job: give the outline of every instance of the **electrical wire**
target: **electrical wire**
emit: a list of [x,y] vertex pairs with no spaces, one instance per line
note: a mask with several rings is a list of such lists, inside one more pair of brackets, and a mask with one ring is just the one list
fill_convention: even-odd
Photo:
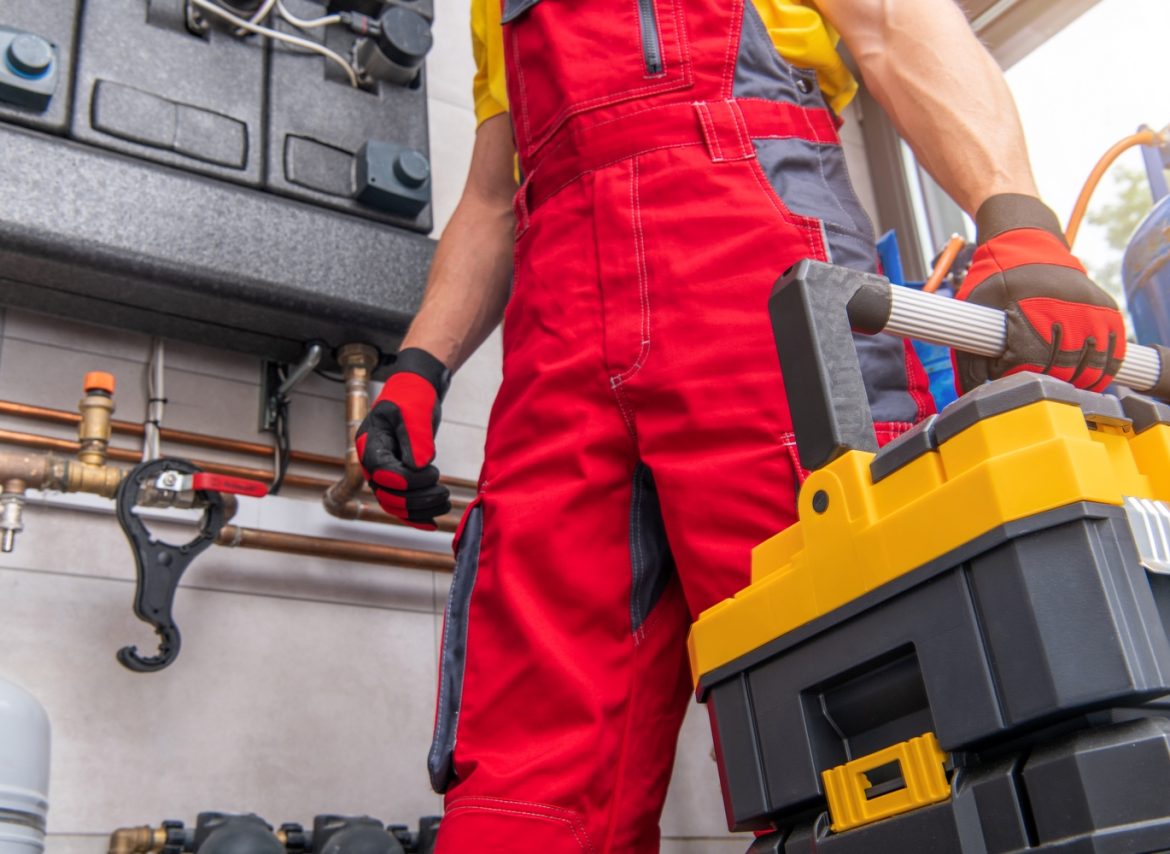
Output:
[[[278,393],[271,399],[274,460],[274,477],[269,489],[269,494],[278,494],[283,484],[291,459],[291,441],[289,425],[289,399]],[[278,388],[287,378],[287,370],[282,367],[277,369]]]
[[290,12],[281,0],[274,0],[279,15],[287,22],[295,27],[302,29],[312,29],[342,23],[342,16],[338,13],[314,19],[302,19]]
[[250,23],[258,25],[262,24],[278,1],[279,0],[266,0],[257,10],[252,17],[248,19]]
[[[277,0],[265,0],[257,9],[248,20],[252,24],[259,25],[263,23],[270,13],[276,1]],[[248,34],[247,30],[240,28],[234,32],[239,37],[244,37]]]
[[288,400],[285,398],[278,401],[275,409],[273,429],[274,437],[274,479],[269,488],[269,495],[277,494],[281,489],[289,467],[291,452],[291,442],[289,426]]
[[360,88],[359,76],[351,64],[338,53],[316,42],[259,25],[236,15],[208,0],[189,0],[193,5],[205,11],[211,12],[239,28],[259,35],[263,35],[278,41],[305,49],[324,56],[342,67],[353,87]]

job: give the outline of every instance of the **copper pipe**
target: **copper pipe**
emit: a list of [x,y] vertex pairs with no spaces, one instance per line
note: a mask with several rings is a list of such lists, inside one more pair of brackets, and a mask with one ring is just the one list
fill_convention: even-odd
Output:
[[[159,432],[163,440],[180,444],[254,456],[272,458],[273,450],[267,445],[163,427]],[[6,415],[68,426],[76,426],[81,420],[77,413],[45,407],[0,400],[0,415]],[[290,454],[290,461],[335,468],[343,468],[345,464],[344,458],[294,450]],[[144,433],[143,425],[133,422],[111,420],[112,432],[141,438]],[[441,476],[440,481],[448,486],[474,491],[478,485],[472,480],[447,476]],[[452,501],[458,507],[463,502]],[[321,480],[321,485],[328,485],[327,481]],[[140,462],[140,457],[132,461]],[[292,483],[286,477],[286,483]]]
[[328,513],[343,518],[354,518],[354,509],[346,506],[362,488],[365,480],[355,443],[356,430],[369,411],[369,387],[370,375],[378,360],[378,353],[374,348],[361,344],[347,344],[340,349],[337,357],[344,373],[346,390],[346,421],[345,426],[346,452],[344,472],[339,480],[325,491],[321,502]]
[[[78,442],[0,429],[0,443],[42,450],[55,451],[70,455],[76,454],[78,447]],[[351,514],[340,518],[396,525],[404,525],[398,518],[385,513],[374,502],[352,499],[344,505],[344,511]],[[223,464],[211,461],[192,459],[193,463],[205,471],[222,474],[271,482],[273,473],[264,470]],[[285,479],[286,485],[315,490],[325,489],[333,484],[330,480],[290,474]],[[107,452],[111,460],[136,464],[141,461],[141,451],[112,447]],[[458,527],[459,515],[449,514],[436,519],[440,531],[453,532]],[[118,480],[122,475],[121,470],[110,467],[98,470],[118,472]],[[66,492],[66,487],[63,480],[62,485],[53,487]],[[38,488],[29,478],[25,478],[33,488]],[[110,496],[116,488],[116,481],[109,491]]]
[[[365,477],[355,445],[355,432],[369,411],[369,393],[368,389],[370,373],[377,362],[377,351],[365,345],[353,344],[343,346],[338,353],[338,359],[344,371],[346,386],[346,455],[345,470],[341,478],[324,492],[322,501],[324,508],[332,515],[343,519],[372,521],[381,523],[404,524],[400,519],[384,512],[377,503],[356,497],[365,486]],[[449,514],[435,519],[439,531],[455,531],[458,525],[458,517]]]
[[166,843],[166,830],[162,828],[155,829],[148,826],[120,828],[111,833],[108,849],[108,854],[144,854],[161,851]]
[[448,554],[380,545],[254,529],[229,525],[222,528],[215,542],[221,546],[256,549],[308,556],[321,557],[399,567],[451,572],[454,559]]
[[[374,501],[353,498],[347,501],[339,508],[339,512],[331,514],[343,519],[355,521],[365,521],[383,524],[402,525],[406,524],[397,517],[387,513]],[[439,531],[450,532],[456,531],[462,514],[461,511],[440,516],[435,519],[436,526]]]
[[[228,525],[221,529],[216,541],[219,545],[267,550],[287,553],[431,570],[450,571],[454,561],[448,554],[268,531]],[[86,466],[74,460],[47,453],[0,452],[0,480],[6,493],[23,494],[25,487],[53,489],[70,492],[89,492],[110,496],[127,472],[115,467]],[[234,514],[236,506],[235,496],[226,495],[228,519]],[[400,524],[396,518],[382,514],[381,520]],[[455,520],[445,517],[444,524],[455,524]],[[64,440],[44,440],[56,444]],[[140,830],[132,827],[127,833]]]
[[[0,443],[72,454],[77,452],[79,444],[73,441],[14,431],[0,429]],[[205,471],[222,474],[271,482],[273,476],[271,472],[260,469],[229,465],[205,460],[190,460]],[[296,475],[288,475],[285,480],[287,485],[313,490],[322,489],[333,483],[327,479]],[[108,449],[108,456],[111,460],[136,464],[142,460],[141,450],[112,447]]]

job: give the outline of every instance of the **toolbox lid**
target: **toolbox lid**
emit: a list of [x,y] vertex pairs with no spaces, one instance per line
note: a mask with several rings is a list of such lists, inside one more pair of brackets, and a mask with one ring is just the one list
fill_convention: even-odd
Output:
[[1135,434],[1139,434],[1152,427],[1162,424],[1170,424],[1170,406],[1156,400],[1137,393],[1129,392],[1123,394],[1119,401],[1120,406],[1126,416],[1132,421]]
[[870,464],[871,480],[876,483],[923,455],[938,448],[938,444],[934,429],[938,415],[931,415],[881,448]]
[[967,393],[945,408],[934,423],[934,431],[937,442],[942,444],[982,420],[1045,400],[1065,403],[1081,407],[1082,401],[1079,391],[1070,384],[1046,375],[1031,373],[1019,373],[995,380]]

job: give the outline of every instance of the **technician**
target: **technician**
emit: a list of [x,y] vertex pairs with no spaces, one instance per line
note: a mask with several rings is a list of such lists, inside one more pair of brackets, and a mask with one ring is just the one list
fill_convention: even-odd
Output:
[[[423,304],[404,341],[397,366],[360,431],[357,445],[371,485],[384,509],[424,528],[451,506],[431,460],[448,379],[503,318],[504,378],[491,415],[479,491],[457,537],[457,562],[445,623],[431,779],[447,800],[438,849],[443,854],[494,852],[653,852],[681,721],[691,692],[684,637],[695,615],[748,584],[750,548],[794,521],[800,469],[765,305],[773,284],[793,263],[806,257],[873,271],[873,230],[850,185],[835,121],[857,86],[834,48],[839,32],[875,95],[932,176],[977,221],[979,246],[962,297],[1009,311],[1009,352],[999,361],[959,359],[963,387],[1018,369],[1042,370],[1093,389],[1107,385],[1123,354],[1125,337],[1119,312],[1069,252],[1055,216],[1038,200],[1018,118],[1004,79],[952,0],[700,0],[504,0],[502,20],[495,0],[473,0],[478,130],[466,188],[439,245]],[[879,439],[885,442],[931,412],[923,371],[904,342],[878,335],[858,341]]]

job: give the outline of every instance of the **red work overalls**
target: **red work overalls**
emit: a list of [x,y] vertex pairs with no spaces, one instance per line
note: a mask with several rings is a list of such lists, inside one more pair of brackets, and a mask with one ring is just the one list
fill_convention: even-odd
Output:
[[[516,196],[515,279],[504,323],[504,376],[488,430],[480,493],[457,538],[457,563],[444,627],[435,739],[429,757],[433,784],[447,796],[438,849],[443,854],[499,852],[653,852],[680,724],[692,689],[684,644],[689,622],[703,609],[746,586],[752,546],[793,522],[800,474],[766,304],[774,280],[802,257],[873,270],[873,231],[850,186],[834,123],[812,73],[780,59],[749,0],[505,0],[503,25],[512,121],[525,182]],[[879,335],[858,344],[880,440],[896,435],[932,409],[924,375],[902,342]]]

